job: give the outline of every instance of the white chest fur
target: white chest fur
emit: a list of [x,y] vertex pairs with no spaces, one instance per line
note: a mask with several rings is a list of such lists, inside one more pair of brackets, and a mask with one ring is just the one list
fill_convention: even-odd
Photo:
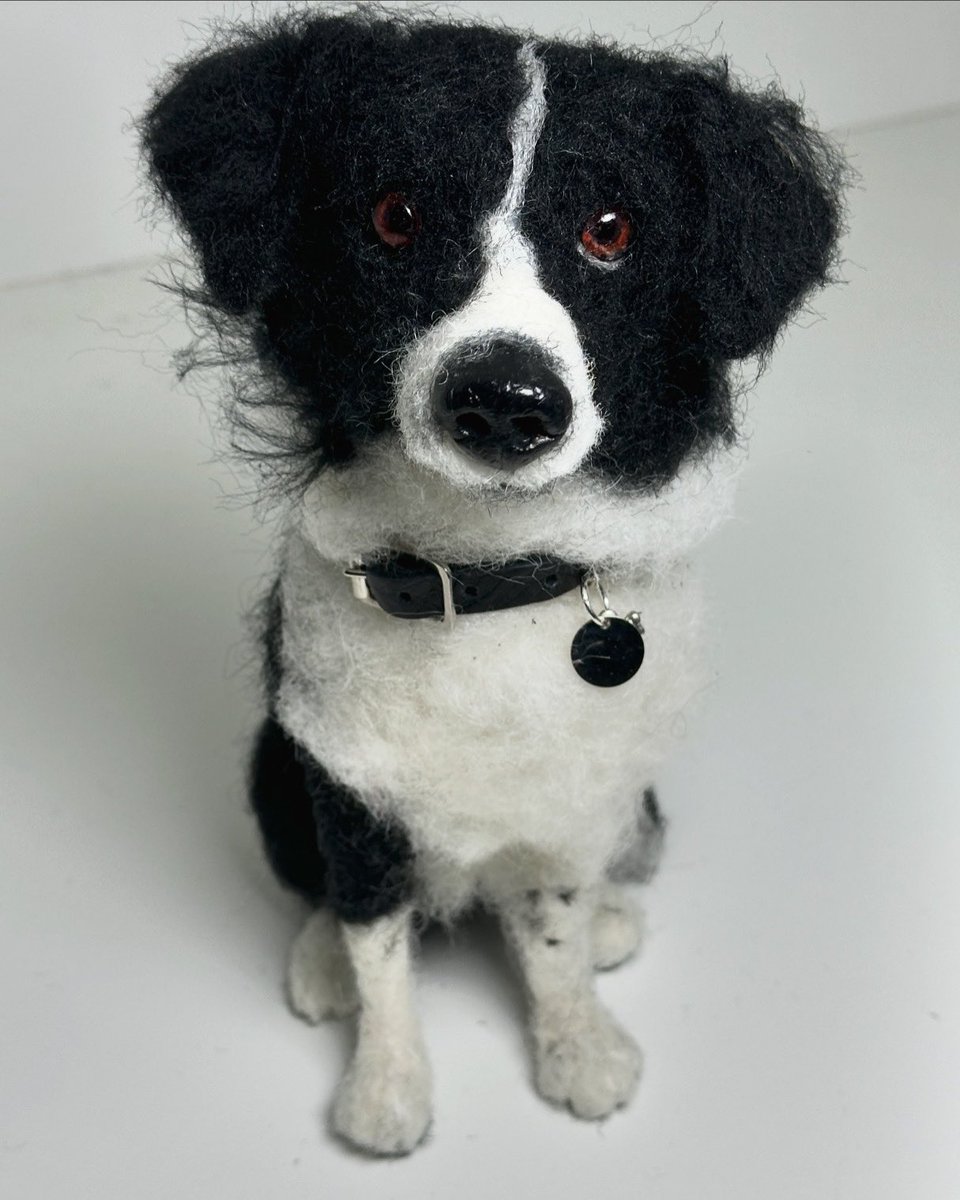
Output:
[[321,558],[296,534],[287,543],[283,571],[285,673],[278,706],[281,722],[337,779],[356,790],[373,809],[402,820],[419,855],[470,871],[502,851],[535,852],[598,872],[632,825],[637,799],[675,734],[680,709],[707,683],[698,652],[699,595],[680,569],[654,578],[640,574],[615,580],[610,599],[619,610],[641,609],[646,630],[647,656],[639,675],[618,689],[593,688],[577,676],[570,661],[570,642],[586,616],[577,591],[543,604],[462,618],[451,632],[434,620],[404,621],[355,601],[340,566]]

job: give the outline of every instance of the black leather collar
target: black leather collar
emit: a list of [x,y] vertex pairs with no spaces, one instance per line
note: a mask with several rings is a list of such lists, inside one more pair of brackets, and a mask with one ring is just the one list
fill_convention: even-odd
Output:
[[555,558],[539,555],[498,564],[476,564],[458,565],[434,563],[407,553],[394,553],[359,563],[346,570],[358,599],[373,603],[392,616],[409,619],[444,618],[449,624],[456,616],[506,609],[545,601],[566,593],[579,585],[585,568]]

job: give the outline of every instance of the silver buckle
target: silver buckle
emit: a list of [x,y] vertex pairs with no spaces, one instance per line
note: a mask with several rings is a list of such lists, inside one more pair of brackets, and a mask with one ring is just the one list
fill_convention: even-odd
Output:
[[380,607],[370,591],[365,570],[361,562],[353,562],[343,573],[350,580],[351,588],[354,598],[373,607]]
[[[453,593],[453,581],[451,572],[446,565],[424,559],[438,572],[441,584],[444,610],[442,620],[448,631],[452,631],[456,620],[456,614]],[[343,573],[350,581],[353,596],[361,602],[380,609],[380,606],[370,591],[366,571],[362,562],[353,562]]]
[[453,596],[453,583],[452,574],[447,566],[431,560],[423,560],[430,563],[438,573],[440,577],[443,598],[444,612],[442,620],[448,631],[452,631],[456,620],[456,614]]

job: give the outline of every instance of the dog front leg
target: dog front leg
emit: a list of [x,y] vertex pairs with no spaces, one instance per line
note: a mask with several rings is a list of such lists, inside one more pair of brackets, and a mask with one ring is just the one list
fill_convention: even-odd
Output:
[[431,1074],[413,1001],[411,908],[405,907],[366,923],[342,922],[344,940],[354,971],[360,1003],[355,1053],[334,1102],[333,1123],[335,1130],[357,1146],[379,1155],[404,1154],[413,1150],[425,1135],[431,1119]]
[[343,949],[349,961],[359,1007],[355,1053],[335,1098],[332,1117],[334,1130],[359,1147],[377,1154],[404,1154],[415,1148],[425,1134],[431,1119],[431,1074],[414,1008],[412,960],[413,850],[403,828],[376,813],[362,797],[334,781],[320,764],[301,750],[319,843],[326,865],[329,910],[339,918]]
[[639,1048],[599,1002],[593,990],[591,927],[596,905],[595,890],[564,886],[528,889],[505,898],[500,905],[501,921],[517,952],[530,999],[536,1087],[542,1096],[551,1102],[568,1104],[575,1115],[585,1118],[601,1119],[628,1101],[636,1088],[642,1062]]

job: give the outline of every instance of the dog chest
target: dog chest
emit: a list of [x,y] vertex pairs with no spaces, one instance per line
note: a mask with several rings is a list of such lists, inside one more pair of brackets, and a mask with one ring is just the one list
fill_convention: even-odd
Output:
[[653,581],[639,577],[616,583],[611,599],[622,609],[641,608],[647,632],[647,656],[639,675],[620,688],[594,688],[578,677],[570,662],[570,642],[587,617],[577,591],[542,604],[461,618],[450,632],[437,620],[399,620],[355,601],[343,573],[296,539],[289,544],[284,573],[283,679],[278,714],[290,733],[371,806],[404,822],[417,848],[464,864],[475,863],[511,845],[530,845],[573,860],[606,859],[631,823],[636,799],[675,734],[679,710],[705,684],[695,645],[700,605],[695,590],[678,572]]

